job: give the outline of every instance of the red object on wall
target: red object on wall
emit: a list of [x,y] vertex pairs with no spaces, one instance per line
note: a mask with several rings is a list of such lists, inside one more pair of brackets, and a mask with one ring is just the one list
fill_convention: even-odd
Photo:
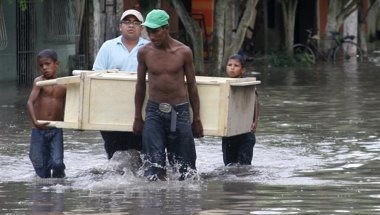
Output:
[[212,0],[193,0],[192,3],[192,13],[195,14],[203,14],[205,21],[207,34],[209,34],[212,32],[213,26],[213,19],[214,1]]
[[327,23],[328,7],[328,0],[320,0],[319,3],[319,21],[320,25],[318,31],[319,29],[319,35],[324,35]]

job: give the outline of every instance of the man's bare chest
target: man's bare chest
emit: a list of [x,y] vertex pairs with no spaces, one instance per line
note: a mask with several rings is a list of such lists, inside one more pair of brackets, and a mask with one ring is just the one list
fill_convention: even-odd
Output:
[[146,65],[147,65],[149,71],[162,71],[173,72],[177,72],[183,69],[183,65],[184,65],[182,58],[180,56],[176,56],[171,54],[164,54],[162,55],[153,55],[149,57],[146,61]]

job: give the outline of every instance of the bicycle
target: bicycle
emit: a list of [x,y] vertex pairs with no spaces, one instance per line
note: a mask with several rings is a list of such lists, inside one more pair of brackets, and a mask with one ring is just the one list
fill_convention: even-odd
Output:
[[349,35],[345,36],[342,38],[340,38],[340,33],[338,32],[330,32],[333,36],[333,38],[336,44],[340,44],[335,46],[334,50],[333,57],[334,62],[353,62],[351,61],[363,62],[363,52],[361,48],[354,42],[355,36],[353,35]]
[[339,32],[330,32],[335,45],[330,49],[325,52],[319,49],[318,44],[319,37],[317,35],[313,35],[312,29],[307,29],[306,31],[308,35],[306,44],[295,44],[293,47],[294,56],[296,60],[304,59],[305,58],[312,63],[315,64],[317,59],[321,59],[325,61],[332,59],[336,63],[343,62],[354,61],[363,62],[363,53],[360,47],[352,41],[356,38],[352,35],[341,37]]

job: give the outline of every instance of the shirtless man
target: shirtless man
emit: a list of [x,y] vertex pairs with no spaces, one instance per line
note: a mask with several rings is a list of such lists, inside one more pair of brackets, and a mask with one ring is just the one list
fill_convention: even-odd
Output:
[[40,87],[35,84],[39,81],[48,80],[56,78],[56,74],[60,63],[57,58],[57,55],[55,51],[50,49],[44,49],[37,56],[37,62],[42,75],[36,78],[35,78],[32,89],[27,104],[28,111],[33,124],[31,139],[30,151],[29,155],[36,173],[40,178],[51,178],[49,177],[61,178],[65,176],[63,158],[63,134],[61,128],[47,128],[48,123],[41,123],[37,120],[56,121],[63,121],[66,92],[66,86],[62,85],[44,86]]
[[[143,151],[145,163],[144,175],[151,181],[159,180],[166,180],[166,149],[169,162],[171,166],[178,165],[180,175],[179,179],[184,180],[194,174],[196,170],[195,164],[196,156],[194,137],[198,138],[203,137],[203,129],[200,117],[200,103],[196,83],[192,52],[191,49],[180,42],[172,38],[169,34],[169,28],[168,24],[169,16],[165,11],[156,9],[147,14],[146,21],[141,25],[145,26],[151,43],[148,44],[139,49],[138,56],[138,73],[136,86],[135,103],[135,117],[133,129],[136,134],[142,134],[143,138]],[[142,110],[146,89],[146,74],[148,74],[149,86],[148,90],[149,96],[146,111],[145,122],[143,121]],[[193,113],[193,123],[190,122],[190,110],[189,100]]]

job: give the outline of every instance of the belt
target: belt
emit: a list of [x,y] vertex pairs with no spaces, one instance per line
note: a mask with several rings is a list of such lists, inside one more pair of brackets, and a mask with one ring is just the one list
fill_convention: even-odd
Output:
[[166,113],[170,113],[171,111],[171,117],[170,130],[171,132],[175,132],[176,131],[176,127],[177,115],[175,110],[173,106],[167,103],[160,103],[159,105],[159,109],[160,111]]

